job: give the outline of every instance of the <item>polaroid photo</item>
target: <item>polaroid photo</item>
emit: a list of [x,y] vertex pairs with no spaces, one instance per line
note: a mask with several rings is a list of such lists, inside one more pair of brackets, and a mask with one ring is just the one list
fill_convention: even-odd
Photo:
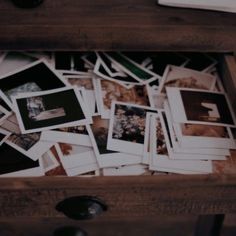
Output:
[[161,80],[158,93],[161,94],[166,94],[166,87],[171,87],[188,88],[206,90],[210,91],[214,89],[215,87],[216,81],[216,77],[210,74],[193,70],[181,67],[174,66],[172,65],[168,65],[165,72],[164,73],[163,79]]
[[98,171],[99,169],[97,163],[92,163],[94,164],[91,164],[83,166],[78,166],[74,168],[65,169],[67,176],[76,176],[81,177],[82,174],[86,174],[86,173],[94,171]]
[[1,93],[0,95],[5,102],[9,105],[10,104],[12,109],[12,98],[21,94],[29,92],[36,92],[54,89],[61,88],[65,87],[69,85],[58,72],[53,69],[46,61],[42,60],[32,63],[10,73],[6,75],[0,77],[0,88]]
[[52,169],[47,171],[45,171],[45,176],[67,176],[66,172],[62,164],[58,154],[54,145],[49,151],[51,152],[51,154],[58,163],[59,165]]
[[142,163],[145,164],[149,165],[150,164],[151,152],[151,137],[150,139],[151,129],[154,127],[151,127],[151,116],[154,114],[152,113],[147,113],[146,118],[146,122],[145,126],[147,130],[148,128],[148,132],[145,132],[144,143],[144,149]]
[[158,92],[158,88],[156,87],[147,86],[147,89],[150,100],[151,107],[153,107],[157,109],[164,109],[164,102],[166,99],[166,95],[164,94],[159,94]]
[[35,161],[32,160],[23,154],[19,152],[7,144],[5,143],[0,146],[0,157],[1,155],[0,162],[0,176],[3,177],[30,177],[43,176],[44,172],[42,167],[41,158],[39,160]]
[[112,62],[122,69],[125,73],[129,75],[133,78],[139,82],[143,84],[146,84],[158,79],[161,79],[161,77],[153,72],[154,71],[149,70],[127,57],[125,55],[118,52],[107,52],[105,53],[104,53]]
[[111,150],[123,152],[136,155],[143,155],[144,145],[144,139],[146,130],[145,126],[146,122],[146,118],[147,112],[157,113],[157,110],[150,107],[137,105],[128,103],[116,102],[113,101],[111,111],[111,118],[109,126],[108,139],[107,148]]
[[[90,147],[79,145],[73,145],[66,143],[59,143],[55,145],[56,149],[62,164],[66,171],[66,169],[81,167],[88,165],[95,164],[97,165],[97,160],[92,147]],[[86,171],[82,173],[86,173],[88,171]],[[97,168],[95,169],[98,169],[98,165]]]
[[117,167],[111,168],[104,168],[102,171],[103,176],[133,176],[142,175],[146,173],[147,171],[147,167],[148,166],[139,164],[137,165],[130,165]]
[[101,116],[94,116],[93,119],[93,123],[88,128],[88,132],[90,136],[94,151],[98,161],[99,166],[103,168],[106,167],[113,167],[123,165],[134,164],[141,163],[142,158],[141,156],[120,152],[110,151],[112,150],[107,149],[107,140],[108,136],[109,120],[107,119],[102,119]]
[[229,154],[229,150],[227,149],[221,149],[217,148],[205,147],[205,148],[200,146],[199,148],[182,146],[178,139],[178,138],[173,127],[170,114],[168,109],[166,108],[165,107],[165,112],[161,112],[161,116],[164,124],[168,140],[169,155],[170,159],[189,160],[225,160],[227,155]]
[[86,97],[84,100],[88,105],[91,115],[97,115],[96,106],[96,100],[94,88],[93,80],[92,76],[88,75],[84,76],[72,75],[71,76],[67,76],[65,77],[67,81],[70,85],[75,86],[79,88],[83,88],[84,92],[84,96]]
[[22,133],[25,134],[35,132],[39,132],[44,130],[53,129],[64,127],[71,127],[75,126],[84,125],[90,123],[91,118],[86,116],[88,115],[84,104],[81,96],[79,92],[76,88],[61,88],[63,89],[58,89],[47,91],[31,93],[27,93],[27,95],[21,95],[14,97],[13,104],[19,124]]
[[[235,146],[236,145],[236,128],[231,128],[230,130],[232,134],[232,136],[235,142]],[[235,150],[236,147],[234,148]]]
[[11,133],[4,129],[0,128],[0,146],[7,140]]
[[0,123],[1,125],[4,121],[5,120],[9,117],[12,113],[7,110],[2,106],[0,104]]
[[150,170],[163,171],[163,167],[165,169],[170,169],[176,173],[183,173],[182,170],[185,171],[191,171],[203,173],[211,173],[212,171],[212,165],[211,161],[193,160],[173,160],[169,159],[171,148],[170,150],[170,145],[168,135],[166,130],[165,127],[162,116],[157,115],[153,115],[152,117],[151,115],[151,126],[153,127],[151,131],[151,139],[154,140],[151,144],[151,150],[152,156],[151,163],[149,167]]
[[21,52],[6,52],[3,56],[2,58],[0,55],[0,62],[1,60],[0,67],[0,75],[1,77],[8,74],[9,73],[16,70],[28,65],[36,61],[37,60],[36,58]]
[[187,68],[204,72],[208,72],[213,68],[216,66],[217,62],[214,58],[205,53],[199,53],[193,52],[195,53],[183,53],[181,54],[188,58],[189,58],[189,62],[184,66]]
[[56,168],[60,165],[59,163],[53,154],[51,150],[48,151],[42,155],[42,165],[45,173],[46,172],[47,172]]
[[94,171],[90,171],[77,176],[77,177],[88,178],[100,176],[100,170],[96,170]]
[[231,106],[229,102],[226,94],[218,92],[210,92],[202,90],[187,89],[179,88],[167,87],[166,89],[173,120],[176,123],[181,123],[204,124],[214,125],[221,126],[228,126],[235,127],[235,117]]
[[118,75],[120,76],[111,77],[109,73],[106,71],[101,62],[102,61],[98,59],[95,65],[94,70],[94,74],[95,74],[99,77],[108,80],[113,81],[125,87],[125,88],[129,88],[133,85],[141,84],[139,82],[127,74],[126,74],[123,76]]
[[[214,156],[222,156],[216,158],[220,158],[225,159],[225,155],[226,156],[230,155],[229,149],[225,148],[218,148],[218,146],[216,140],[213,140],[213,144],[214,146],[212,147],[208,144],[209,140],[204,139],[204,143],[203,148],[200,141],[199,147],[191,147],[191,145],[186,147],[185,145],[184,148],[178,140],[182,138],[181,137],[177,136],[173,126],[173,124],[171,115],[167,101],[165,104],[165,113],[162,114],[165,125],[168,132],[170,142],[173,148],[173,152],[176,153],[196,154],[209,155],[213,156],[215,158]],[[204,129],[206,128],[203,125]],[[178,125],[180,124],[175,124]]]
[[151,106],[151,101],[150,103],[151,98],[146,86],[144,85],[136,85],[132,88],[128,89],[114,82],[106,80],[99,80],[97,81],[98,91],[98,95],[99,99],[98,101],[100,104],[101,108],[101,112],[102,118],[107,119],[111,118],[110,117],[110,112],[112,100],[113,101],[128,102],[134,104],[146,106]]
[[[172,142],[174,150],[178,150],[179,148],[188,150],[189,148],[193,153],[195,148],[197,153],[210,154],[206,152],[211,149],[217,151],[218,155],[224,155],[225,149],[229,149],[234,147],[233,141],[230,135],[229,128],[221,126],[192,124],[182,123],[183,124],[174,123],[173,120],[168,103],[166,101],[165,106],[165,110],[169,129]],[[217,155],[216,153],[212,152],[212,155]],[[184,129],[186,133],[183,133]],[[190,129],[187,131],[188,127]]]
[[82,145],[84,146],[91,147],[92,145],[87,129],[86,125],[82,125],[80,126],[66,127],[54,129],[55,130],[48,130],[42,131],[42,133],[40,139],[43,141],[57,142],[68,143],[75,145]]

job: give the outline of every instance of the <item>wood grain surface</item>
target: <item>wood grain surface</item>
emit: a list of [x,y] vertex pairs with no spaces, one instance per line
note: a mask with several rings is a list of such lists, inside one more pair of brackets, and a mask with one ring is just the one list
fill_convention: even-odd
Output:
[[121,219],[125,217],[132,219],[138,218],[153,217],[160,215],[178,214],[209,214],[236,213],[236,175],[230,175],[188,176],[174,175],[172,176],[147,176],[125,177],[108,177],[78,178],[56,177],[5,179],[0,179],[0,219],[4,219],[7,217],[65,217],[62,213],[56,211],[55,207],[58,202],[69,197],[82,195],[95,196],[106,202],[109,210],[98,217],[102,219]]
[[0,49],[7,50],[107,50],[162,50],[175,51],[179,50],[206,51],[236,51],[236,14],[208,11],[173,8],[158,6],[155,0],[114,0],[110,1],[102,0],[75,0],[45,0],[43,4],[34,9],[18,9],[8,0],[0,0]]

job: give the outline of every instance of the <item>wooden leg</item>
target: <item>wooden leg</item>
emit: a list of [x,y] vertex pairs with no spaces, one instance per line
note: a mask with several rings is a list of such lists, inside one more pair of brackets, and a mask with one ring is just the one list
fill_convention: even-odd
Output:
[[220,236],[220,234],[224,219],[225,215],[221,214],[219,215],[203,215],[199,216],[196,226],[195,232],[194,236]]

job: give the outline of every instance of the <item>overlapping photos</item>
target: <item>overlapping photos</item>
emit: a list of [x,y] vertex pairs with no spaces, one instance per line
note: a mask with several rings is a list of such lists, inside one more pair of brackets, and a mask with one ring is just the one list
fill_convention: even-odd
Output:
[[231,149],[236,149],[236,123],[234,114],[217,71],[217,61],[215,56],[201,53],[159,53],[107,52],[71,53],[65,52],[51,53],[27,52],[23,53],[2,52],[0,58],[0,176],[52,176],[57,175],[80,176],[115,175],[153,175],[174,173],[183,174],[189,174],[228,173],[236,171],[235,155],[231,155]]

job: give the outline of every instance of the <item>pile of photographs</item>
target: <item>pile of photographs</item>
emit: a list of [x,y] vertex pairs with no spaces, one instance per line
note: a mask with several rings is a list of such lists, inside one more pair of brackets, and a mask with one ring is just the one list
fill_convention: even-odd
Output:
[[94,176],[148,175],[230,173],[236,171],[235,155],[231,155],[232,150],[236,148],[236,122],[234,114],[217,71],[217,56],[202,53],[102,52],[0,52],[0,176],[79,176],[83,177]]

